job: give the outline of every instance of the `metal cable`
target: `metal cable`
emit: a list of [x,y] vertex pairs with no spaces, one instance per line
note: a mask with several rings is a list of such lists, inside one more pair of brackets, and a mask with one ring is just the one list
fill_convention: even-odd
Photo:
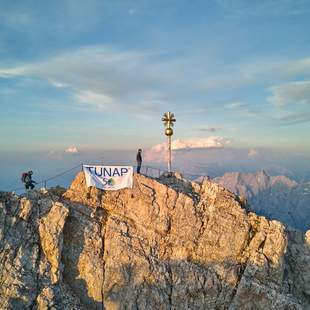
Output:
[[[36,182],[36,184],[45,184],[49,181],[55,179],[64,175],[76,169],[77,168],[82,166],[82,164],[79,164],[63,172],[49,178]],[[12,190],[10,191],[12,192],[14,192],[26,189],[23,187],[18,187],[20,188],[16,188]]]
[[[37,184],[42,184],[46,185],[47,182],[57,178],[61,177],[66,174],[78,168],[78,167],[82,167],[82,165],[81,163],[65,171],[46,179],[41,180],[36,183]],[[145,174],[148,176],[148,169],[157,171],[157,172],[160,176],[161,170],[161,169],[149,166],[143,166],[140,168],[145,168],[146,172]],[[200,176],[207,176],[205,175],[195,174],[191,174],[186,172],[181,172],[183,175],[199,177]],[[24,187],[20,187],[12,190],[10,191],[13,192],[19,191],[24,189]],[[136,168],[136,166],[132,166],[135,168]]]

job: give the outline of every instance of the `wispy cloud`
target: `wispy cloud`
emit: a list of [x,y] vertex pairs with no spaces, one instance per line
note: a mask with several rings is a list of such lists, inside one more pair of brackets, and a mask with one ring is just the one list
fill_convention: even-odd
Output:
[[264,0],[256,2],[251,2],[250,6],[248,1],[243,1],[235,0],[237,1],[221,0],[216,1],[227,11],[228,16],[232,17],[237,18],[245,16],[261,16],[259,15],[268,16],[296,16],[309,13],[310,9],[306,0],[289,0],[281,1],[281,4],[279,6],[279,1],[275,0]]
[[131,15],[133,15],[137,13],[137,9],[135,8],[131,8],[128,10],[128,14]]
[[226,105],[227,108],[232,109],[242,110],[248,108],[248,104],[238,101],[234,102],[228,103]]
[[281,66],[280,67],[285,74],[289,76],[291,76],[303,74],[310,74],[310,58],[301,58],[303,59],[298,59],[294,61],[290,62],[285,65],[284,64]]
[[274,86],[273,86],[268,89],[272,92],[272,96],[268,97],[267,100],[272,103],[278,106],[283,106],[289,104],[310,104],[310,81],[295,81],[297,82],[292,82]]
[[264,84],[271,84],[275,79],[280,80],[286,80],[301,76],[310,77],[310,57],[295,59],[289,59],[259,60],[255,62],[247,63],[240,63],[242,64],[228,66],[222,74],[215,74],[211,77],[201,79],[198,83],[198,89],[202,91],[207,91],[223,89],[233,89],[250,85],[263,81]]
[[28,28],[34,24],[34,20],[29,11],[23,11],[21,10],[12,12],[3,10],[4,11],[0,11],[0,16],[1,24],[3,24],[7,27],[12,29],[13,30],[24,30]]
[[200,128],[200,131],[207,132],[216,132],[222,130],[222,128],[216,127],[211,127],[207,128]]
[[310,122],[310,111],[298,111],[300,112],[296,112],[286,113],[280,117],[276,119],[280,124],[285,125],[293,125],[303,123]]
[[239,101],[235,101],[237,102],[233,102],[225,104],[225,107],[239,114],[243,114],[248,116],[252,116],[254,115],[256,116],[260,114],[261,113],[258,107],[253,107],[253,105]]
[[14,68],[0,68],[0,77],[5,78],[12,78],[18,76],[20,76],[24,74],[24,68],[22,67],[18,67]]
[[113,98],[107,95],[101,94],[102,93],[97,93],[90,91],[85,91],[78,93],[76,96],[77,100],[81,102],[82,103],[93,105],[97,108],[107,110],[116,108],[115,107],[115,103]]
[[133,106],[149,111],[156,110],[158,106],[162,101],[162,95],[159,89],[165,86],[165,78],[163,78],[161,69],[156,69],[156,55],[139,52],[125,52],[119,51],[103,46],[96,46],[78,50],[74,52],[67,52],[41,62],[26,64],[19,66],[8,68],[0,68],[0,76],[7,78],[17,76],[34,77],[32,78],[45,80],[53,86],[71,92],[72,96],[80,103],[90,104],[99,109],[116,109],[121,107],[130,110],[134,110]]
[[[126,51],[113,48],[103,45],[86,47],[72,51],[64,52],[40,62],[26,63],[9,67],[0,67],[0,77],[9,78],[17,76],[36,81],[45,81],[65,94],[70,94],[72,99],[70,103],[73,107],[99,110],[113,112],[119,112],[150,116],[167,108],[167,102],[182,111],[182,103],[187,104],[189,98],[194,103],[190,113],[194,115],[200,114],[203,108],[208,111],[213,104],[203,98],[204,104],[202,108],[201,96],[208,96],[204,89],[199,87],[205,82],[216,91],[226,89],[230,87],[241,87],[243,83],[248,84],[263,80],[264,84],[263,89],[271,91],[271,95],[265,101],[262,93],[262,104],[247,103],[248,98],[242,98],[238,101],[218,103],[228,109],[227,113],[234,113],[235,117],[249,116],[260,117],[271,120],[270,114],[264,114],[264,105],[271,103],[275,106],[288,106],[292,103],[308,104],[310,96],[310,81],[286,82],[289,78],[301,75],[310,77],[310,58],[265,63],[245,64],[238,67],[231,68],[233,74],[220,75],[205,81],[200,72],[195,79],[190,78],[195,75],[193,66],[184,61],[184,56],[171,57],[164,54],[144,51]],[[307,117],[303,115],[289,112],[274,124],[294,123],[307,121]],[[270,86],[276,76],[278,81],[284,80],[282,84]],[[219,131],[219,128],[206,128],[202,131],[213,132]],[[227,78],[231,75],[235,78]],[[195,103],[195,97],[199,99]]]

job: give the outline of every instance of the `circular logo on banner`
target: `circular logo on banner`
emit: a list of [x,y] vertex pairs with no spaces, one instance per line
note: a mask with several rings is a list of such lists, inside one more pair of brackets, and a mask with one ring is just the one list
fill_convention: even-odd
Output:
[[107,184],[110,186],[114,186],[115,184],[115,182],[113,178],[109,178],[111,179],[108,179]]

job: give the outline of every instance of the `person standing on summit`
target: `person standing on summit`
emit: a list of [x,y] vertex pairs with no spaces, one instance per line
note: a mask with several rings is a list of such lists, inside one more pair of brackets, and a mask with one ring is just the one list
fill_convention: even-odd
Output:
[[138,149],[137,156],[136,154],[137,168],[137,173],[140,174],[140,171],[142,163],[142,157],[141,152],[142,154],[142,149]]

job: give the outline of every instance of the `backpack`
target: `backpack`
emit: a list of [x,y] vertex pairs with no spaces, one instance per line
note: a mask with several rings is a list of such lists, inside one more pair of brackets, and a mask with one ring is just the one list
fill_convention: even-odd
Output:
[[23,172],[21,178],[21,180],[24,184],[26,182],[26,178],[28,175],[28,173],[27,172]]

